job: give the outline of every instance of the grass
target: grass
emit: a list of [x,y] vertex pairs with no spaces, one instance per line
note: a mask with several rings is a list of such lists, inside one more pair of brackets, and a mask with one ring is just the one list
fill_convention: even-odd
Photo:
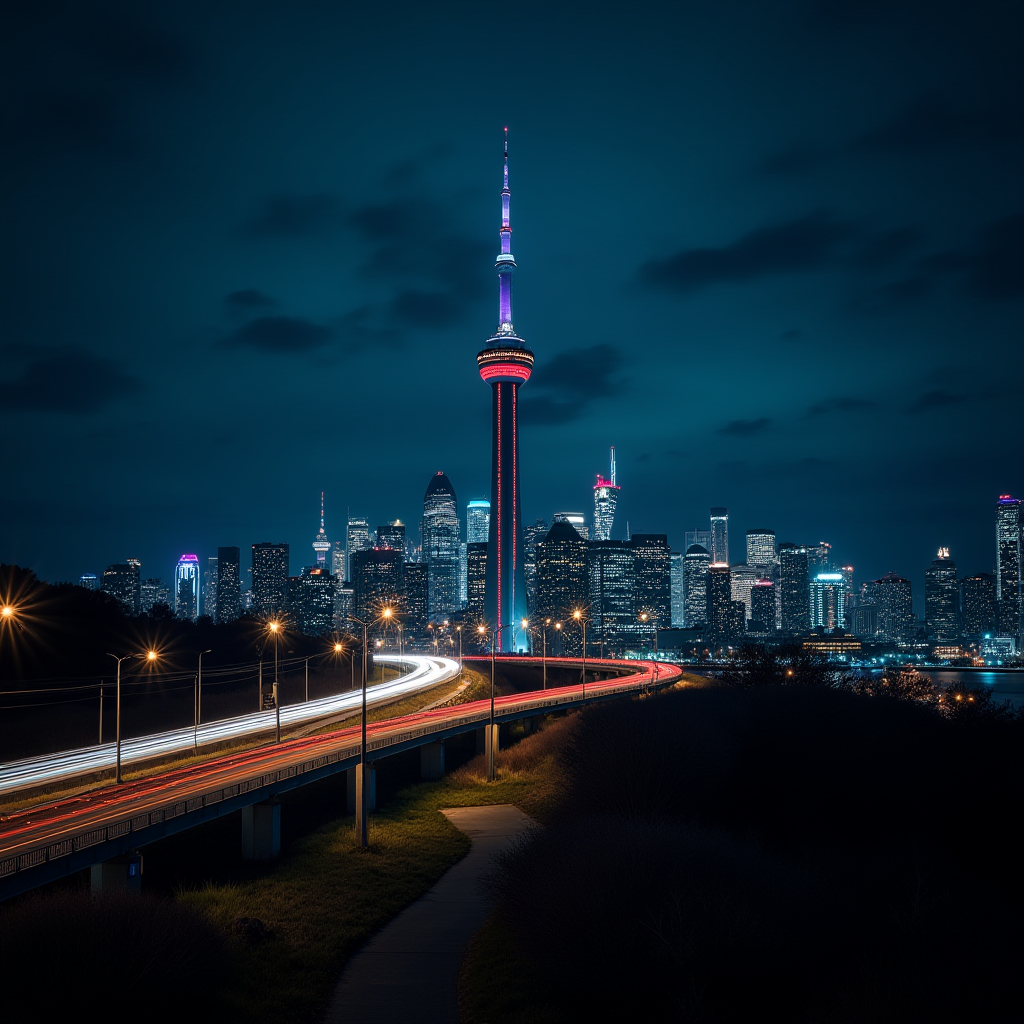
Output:
[[[417,784],[404,790],[382,810],[370,817],[370,849],[358,848],[352,817],[336,819],[296,842],[281,861],[246,878],[177,892],[177,900],[202,912],[227,937],[233,962],[222,993],[226,1018],[278,1024],[315,1019],[324,1011],[346,962],[372,934],[423,893],[469,850],[470,840],[439,813],[440,808],[511,803],[542,819],[549,811],[558,787],[551,756],[565,728],[565,719],[555,719],[547,730],[529,735],[522,742],[497,755],[498,780],[486,784],[482,755],[438,782]],[[256,945],[233,933],[233,924],[238,917],[259,918],[271,931],[270,939]]]

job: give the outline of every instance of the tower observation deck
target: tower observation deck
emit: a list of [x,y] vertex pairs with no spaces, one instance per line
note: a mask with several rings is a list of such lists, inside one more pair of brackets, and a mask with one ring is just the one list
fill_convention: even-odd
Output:
[[497,649],[506,652],[528,649],[528,635],[520,628],[520,621],[527,616],[520,504],[518,441],[518,389],[531,375],[534,359],[532,351],[514,329],[512,313],[512,283],[516,263],[511,251],[510,198],[508,167],[508,144],[506,127],[504,149],[500,251],[496,260],[499,285],[499,320],[497,329],[476,357],[481,380],[492,387],[492,448],[491,509],[486,566],[484,609],[489,629],[506,626],[499,635]]

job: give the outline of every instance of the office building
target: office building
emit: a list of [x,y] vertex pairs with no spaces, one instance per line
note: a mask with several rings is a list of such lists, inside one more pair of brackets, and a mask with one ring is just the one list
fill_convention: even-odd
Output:
[[[576,630],[575,626],[568,625],[575,610],[585,610],[588,600],[587,544],[568,522],[554,522],[547,534],[537,545],[537,577],[536,606],[532,619],[535,625],[545,624],[549,618],[553,623],[562,622],[564,629]],[[562,650],[567,654],[578,653],[583,649],[577,632],[569,632],[562,638]]]
[[704,530],[697,529],[685,531],[685,544],[684,551],[694,546],[700,546],[710,553],[712,547],[711,534],[711,530]]
[[844,627],[846,622],[845,600],[846,594],[846,584],[842,573],[834,572],[819,572],[812,576],[809,584],[811,629],[833,630]]
[[616,481],[616,471],[615,448],[610,449],[610,479],[605,479],[599,473],[594,488],[594,540],[611,540],[614,520],[620,489]]
[[832,572],[832,557],[831,544],[822,541],[815,545],[806,546],[809,574],[814,576],[821,572]]
[[404,632],[404,641],[407,648],[425,645],[427,640],[429,585],[428,565],[424,562],[407,562],[404,566],[403,595],[401,606],[401,625]]
[[963,634],[965,638],[976,640],[987,634],[996,633],[997,618],[996,609],[996,578],[990,573],[978,573],[961,579],[961,599]]
[[522,559],[523,555],[520,500],[518,426],[518,390],[531,376],[534,357],[526,342],[516,334],[513,324],[512,297],[513,272],[516,266],[511,250],[510,203],[506,130],[503,176],[500,251],[496,261],[499,283],[499,313],[497,329],[477,355],[477,364],[481,379],[492,388],[492,445],[491,508],[485,614],[489,623],[509,626],[498,635],[498,645],[503,652],[528,650],[529,638],[518,623],[528,615]]
[[747,565],[760,569],[762,578],[769,579],[773,578],[777,563],[775,531],[767,528],[754,528],[746,531],[746,561]]
[[171,605],[171,588],[161,579],[152,578],[141,581],[140,590],[140,609],[142,614],[151,614],[155,605],[163,605],[170,613]]
[[775,584],[771,579],[760,578],[756,581],[751,589],[750,598],[750,615],[748,625],[749,631],[754,633],[769,634],[774,631],[776,605]]
[[109,565],[102,574],[101,589],[119,601],[125,612],[131,615],[138,615],[141,609],[140,572],[137,560],[129,560],[124,563],[117,563]]
[[300,576],[289,578],[289,608],[294,629],[311,636],[323,636],[334,628],[335,590],[339,580],[319,564],[302,568]]
[[808,555],[806,547],[790,543],[783,543],[778,546],[781,630],[792,635],[803,635],[810,631],[810,600]]
[[385,607],[400,608],[400,601],[404,588],[404,558],[401,552],[388,549],[373,548],[356,552],[351,559],[354,614],[357,618],[369,622],[377,619]]
[[523,570],[527,596],[527,604],[529,615],[534,615],[536,591],[536,559],[537,555],[536,546],[547,534],[550,528],[548,523],[543,519],[537,519],[530,525],[523,528]]
[[685,618],[684,625],[688,628],[695,628],[705,625],[707,621],[707,574],[711,559],[709,550],[700,544],[693,544],[686,550],[684,557],[684,583],[685,591],[684,600]]
[[347,570],[345,542],[341,541],[331,541],[330,562],[330,571],[337,579],[343,581],[347,578],[346,574]]
[[488,549],[486,541],[467,544],[467,601],[463,620],[468,631],[467,636],[475,630],[477,626],[487,622],[485,612],[486,566]]
[[370,536],[367,518],[356,516],[349,516],[347,520],[346,535],[346,567],[345,578],[351,581],[352,565],[352,557],[356,552],[370,549],[373,545]]
[[1009,495],[1000,495],[996,510],[996,534],[997,550],[996,573],[997,627],[999,635],[1013,637],[1019,649],[1022,637],[1021,620],[1024,609],[1024,565],[1022,561],[1022,551],[1024,544],[1022,537],[1022,501]]
[[874,638],[878,632],[878,607],[872,603],[863,603],[856,606],[853,610],[851,620],[851,631],[855,636],[863,638]]
[[408,556],[408,541],[405,524],[398,519],[377,527],[375,547],[401,552],[404,558]]
[[451,618],[460,607],[459,589],[460,522],[455,491],[446,475],[439,470],[431,479],[425,492],[421,530],[423,560],[428,566],[428,617],[432,623]]
[[730,567],[731,600],[741,602],[744,606],[744,620],[752,618],[751,601],[751,592],[757,581],[763,577],[762,567],[741,563]]
[[639,633],[636,606],[635,552],[632,543],[625,541],[590,541],[588,545],[588,575],[589,623],[587,629],[588,653],[596,647],[599,654],[606,656],[623,653],[636,639]]
[[707,636],[715,643],[720,643],[734,637],[739,631],[735,628],[733,604],[731,594],[731,578],[728,564],[712,562],[708,567],[706,581],[706,604],[705,619]]
[[287,606],[289,567],[289,545],[285,543],[260,542],[253,544],[251,549],[252,591],[252,613],[260,618],[271,618],[284,612]]
[[874,594],[877,611],[877,633],[882,639],[895,643],[903,642],[910,639],[914,633],[915,619],[912,608],[912,594],[910,581],[891,571],[875,582]]
[[489,534],[490,502],[485,499],[472,499],[467,506],[467,530],[466,543],[487,543]]
[[200,566],[198,557],[194,554],[183,554],[176,566],[174,576],[175,614],[178,618],[194,620],[198,619],[200,596]]
[[685,623],[685,593],[684,570],[684,554],[680,552],[671,552],[671,626],[679,628],[683,627]]
[[201,611],[203,615],[215,620],[217,606],[219,573],[217,557],[206,557],[206,567],[203,572],[202,599]]
[[234,621],[241,616],[241,593],[240,554],[238,546],[218,547],[218,585],[215,621],[219,623]]
[[586,523],[585,516],[580,512],[555,512],[552,518],[553,522],[568,522],[584,540],[590,540],[590,535],[589,528]]
[[959,619],[959,593],[960,589],[955,562],[949,556],[949,548],[940,548],[937,557],[925,572],[925,619],[928,638],[941,642],[957,642],[960,636]]
[[653,640],[655,629],[665,629],[671,627],[671,552],[666,534],[633,534],[630,542],[634,548],[635,565],[636,609],[637,616],[647,615],[646,622],[641,624],[640,631],[646,639]]
[[101,582],[99,577],[91,573],[84,573],[79,577],[78,585],[86,589],[95,591],[100,589]]
[[337,576],[335,587],[334,611],[333,620],[335,631],[354,635],[358,625],[353,623],[349,616],[355,614],[354,588],[350,581],[343,581]]
[[728,507],[711,507],[710,512],[711,530],[711,551],[712,563],[728,564]]

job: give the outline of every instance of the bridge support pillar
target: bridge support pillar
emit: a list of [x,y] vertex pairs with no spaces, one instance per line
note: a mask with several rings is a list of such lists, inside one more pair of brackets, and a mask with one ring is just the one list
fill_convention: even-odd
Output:
[[273,860],[280,854],[280,829],[281,807],[275,798],[267,801],[242,808],[242,855],[244,860]]
[[142,856],[136,852],[116,857],[102,863],[93,865],[90,870],[90,891],[94,895],[104,892],[118,892],[137,893],[141,890]]
[[528,717],[521,720],[522,727],[524,736],[527,736],[531,734],[535,731],[537,718],[533,717]]
[[[346,800],[348,813],[353,813],[357,815],[357,828],[359,824],[358,817],[361,805],[360,778],[360,765],[346,770]],[[376,811],[376,769],[369,763],[366,768],[368,791],[367,797],[368,811]]]
[[426,780],[435,780],[443,777],[445,769],[445,754],[443,740],[420,746],[420,778]]

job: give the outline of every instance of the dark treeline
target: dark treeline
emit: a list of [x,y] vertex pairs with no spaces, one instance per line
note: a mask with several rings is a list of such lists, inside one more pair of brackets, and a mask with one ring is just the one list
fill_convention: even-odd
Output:
[[[0,681],[5,689],[46,680],[110,678],[116,666],[109,654],[124,655],[154,649],[160,653],[159,663],[150,668],[156,674],[195,670],[197,652],[208,650],[203,666],[256,663],[257,648],[268,642],[264,623],[247,615],[231,623],[217,624],[205,616],[194,621],[176,618],[166,606],[156,606],[152,614],[131,617],[111,595],[68,583],[50,584],[39,581],[31,571],[16,566],[0,565],[0,599],[13,605],[15,613],[4,621],[0,657]],[[286,630],[279,644],[281,657],[302,657],[326,651],[327,641]],[[273,657],[273,641],[265,648],[264,657]],[[349,648],[358,643],[350,637],[346,643]]]
[[502,918],[511,931],[532,997],[550,1020],[636,1019],[705,1022],[769,1019],[830,1022],[1003,1020],[1017,974],[1020,944],[1011,937],[1024,907],[1016,873],[1017,791],[1021,774],[1021,719],[962,693],[954,705],[882,698],[831,686],[819,666],[786,652],[773,664],[753,652],[733,669],[733,681],[589,710],[577,718],[561,756],[565,796],[550,825],[507,860],[492,879]]

